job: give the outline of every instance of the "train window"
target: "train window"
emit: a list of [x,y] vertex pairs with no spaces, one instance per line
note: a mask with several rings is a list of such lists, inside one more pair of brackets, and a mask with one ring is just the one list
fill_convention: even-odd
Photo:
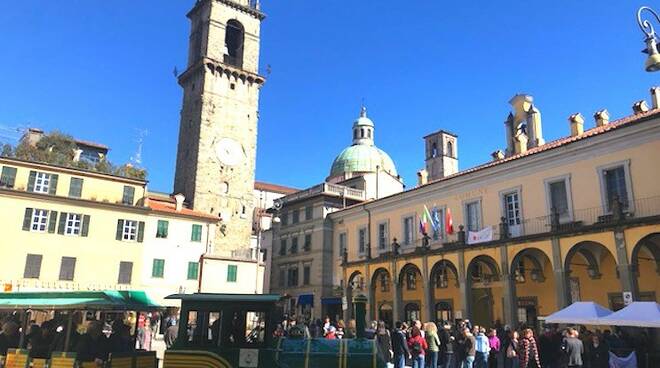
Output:
[[219,339],[221,327],[221,312],[210,312],[207,326],[207,343],[213,346],[219,346]]
[[186,330],[187,335],[189,343],[193,344],[197,344],[201,343],[202,337],[201,329],[197,327],[199,327],[199,323],[201,322],[199,318],[199,313],[196,311],[188,311]]
[[248,311],[235,311],[231,319],[228,335],[225,335],[228,343],[234,345],[256,345],[264,343],[266,320],[266,312]]

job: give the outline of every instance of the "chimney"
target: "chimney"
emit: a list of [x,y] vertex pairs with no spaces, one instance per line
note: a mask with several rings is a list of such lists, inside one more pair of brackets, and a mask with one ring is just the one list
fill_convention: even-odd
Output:
[[183,194],[179,193],[174,196],[176,203],[175,209],[177,212],[181,212],[182,211],[185,198],[185,197]]
[[609,124],[610,116],[609,118],[609,113],[606,108],[598,111],[594,114],[594,118],[596,122],[596,126],[599,127]]
[[583,134],[584,130],[584,120],[583,116],[579,113],[575,113],[570,116],[568,120],[569,120],[570,124],[571,136],[574,137]]
[[492,156],[493,161],[497,161],[502,160],[505,156],[504,152],[501,150],[496,150],[495,152],[491,153],[491,158]]
[[638,114],[643,113],[649,111],[649,108],[645,100],[642,100],[638,101],[633,104],[633,110],[634,114]]
[[426,169],[423,169],[417,172],[418,178],[418,186],[421,186],[427,184],[428,180],[428,173]]
[[655,86],[650,89],[652,100],[652,108],[655,109],[659,109],[660,107],[660,86]]

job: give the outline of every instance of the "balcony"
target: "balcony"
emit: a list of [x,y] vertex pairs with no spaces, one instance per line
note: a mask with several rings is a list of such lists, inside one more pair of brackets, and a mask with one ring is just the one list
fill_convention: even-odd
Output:
[[336,197],[362,201],[366,200],[366,193],[362,190],[329,183],[322,183],[301,191],[289,195],[282,198],[282,203],[285,204],[321,195],[333,196]]

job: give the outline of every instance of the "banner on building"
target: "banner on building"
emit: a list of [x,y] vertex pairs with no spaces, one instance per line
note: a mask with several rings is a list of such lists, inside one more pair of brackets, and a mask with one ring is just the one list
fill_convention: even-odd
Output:
[[468,231],[468,235],[467,242],[469,244],[474,244],[491,241],[493,240],[493,228],[490,226],[478,231],[474,232],[472,231]]

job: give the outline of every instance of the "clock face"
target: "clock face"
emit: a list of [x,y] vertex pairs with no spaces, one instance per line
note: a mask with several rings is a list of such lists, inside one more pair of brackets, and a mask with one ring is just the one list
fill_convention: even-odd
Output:
[[229,166],[233,166],[239,164],[245,160],[246,156],[245,150],[241,144],[237,141],[233,139],[229,138],[223,138],[216,144],[216,153],[219,160],[224,164]]

